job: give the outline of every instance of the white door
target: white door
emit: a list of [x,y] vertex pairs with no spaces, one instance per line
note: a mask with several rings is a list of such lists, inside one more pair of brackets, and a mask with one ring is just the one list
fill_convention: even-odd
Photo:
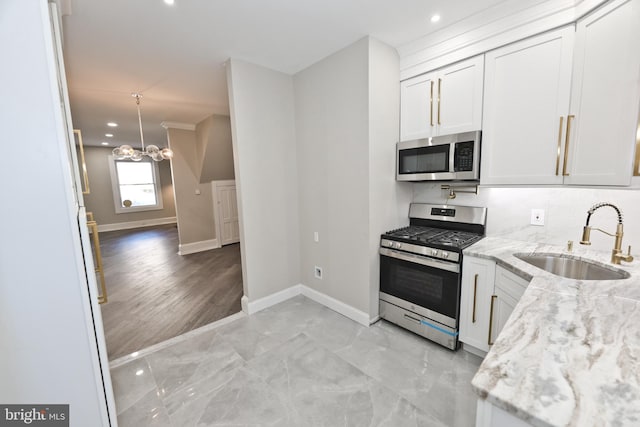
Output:
[[434,97],[435,85],[433,74],[425,74],[400,82],[401,95],[400,116],[400,141],[405,141],[415,139],[426,138],[432,136],[435,129],[435,116],[434,105],[435,101]]
[[569,108],[574,26],[565,28],[521,41],[487,53],[485,59],[485,70],[481,180],[483,184],[562,184],[565,130]]
[[640,16],[640,0],[613,1],[577,23],[571,106],[571,113],[574,117],[570,130],[569,175],[565,177],[565,183],[588,185],[629,185],[631,180],[633,156],[636,134],[640,92]]
[[217,213],[216,218],[219,242],[221,246],[239,242],[239,226],[237,201],[235,181],[214,181],[214,191],[215,195],[214,199],[216,204],[215,208]]
[[465,256],[463,260],[460,314],[460,326],[459,337],[462,342],[485,352],[489,351],[489,317],[495,278],[495,262],[493,261],[469,256]]
[[483,73],[483,55],[460,62],[445,68],[439,73],[435,86],[437,86],[437,95],[434,102],[435,114],[438,135],[446,135],[463,132],[480,130],[482,117]]

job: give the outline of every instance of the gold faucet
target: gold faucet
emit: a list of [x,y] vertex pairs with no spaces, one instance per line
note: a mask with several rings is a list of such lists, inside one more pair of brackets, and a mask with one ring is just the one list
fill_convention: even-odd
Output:
[[[614,205],[609,203],[597,203],[589,209],[580,244],[585,245],[591,245],[590,238],[590,233],[592,229],[602,232],[610,236],[615,237],[614,247],[612,251],[611,263],[620,265],[621,261],[629,262],[633,261],[633,256],[631,256],[631,246],[628,247],[628,254],[622,254],[623,223],[621,211]],[[618,217],[618,222],[615,234],[610,233],[601,229],[589,226],[589,222],[592,214],[598,209],[605,206],[609,206],[616,210]]]

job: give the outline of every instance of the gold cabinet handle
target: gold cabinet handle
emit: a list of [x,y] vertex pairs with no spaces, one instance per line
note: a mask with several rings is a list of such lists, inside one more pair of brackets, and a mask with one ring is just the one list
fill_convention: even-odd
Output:
[[90,229],[93,236],[94,252],[95,260],[96,264],[95,269],[95,273],[98,273],[100,278],[100,292],[98,296],[98,300],[99,304],[102,304],[108,302],[106,285],[103,268],[99,239],[97,222],[93,221],[88,221],[87,225]]
[[437,117],[437,124],[440,125],[441,123],[441,84],[442,80],[440,77],[438,80],[438,93],[437,102],[438,106]]
[[488,337],[488,345],[493,345],[494,343],[492,340],[492,332],[493,322],[494,302],[496,298],[497,300],[497,295],[492,295],[491,297],[490,312],[489,326]]
[[569,176],[569,173],[567,171],[567,165],[569,149],[570,139],[571,122],[575,117],[575,115],[568,115],[567,118],[567,123],[565,141],[564,157],[563,172],[563,176]]
[[564,117],[560,115],[557,144],[557,155],[555,171],[555,175],[558,176],[559,172],[560,158],[561,151],[562,129],[563,129]]
[[433,118],[433,97],[434,83],[432,79],[430,82],[430,124],[433,128],[434,125]]
[[472,312],[472,323],[476,323],[476,307],[477,291],[477,287],[479,274],[475,274],[474,281],[473,305]]

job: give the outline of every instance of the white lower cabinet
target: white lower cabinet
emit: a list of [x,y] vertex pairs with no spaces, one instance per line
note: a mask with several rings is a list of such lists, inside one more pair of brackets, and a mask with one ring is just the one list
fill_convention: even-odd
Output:
[[469,256],[463,258],[459,337],[461,342],[484,352],[488,352],[491,346],[507,322],[516,305],[526,289],[528,281],[497,265],[494,261]]
[[476,421],[476,427],[529,427],[532,425],[525,421],[493,405],[485,400],[479,399],[477,404]]
[[464,343],[484,352],[489,352],[489,329],[490,311],[495,279],[496,262],[486,259],[464,256],[463,260],[462,273],[459,340]]

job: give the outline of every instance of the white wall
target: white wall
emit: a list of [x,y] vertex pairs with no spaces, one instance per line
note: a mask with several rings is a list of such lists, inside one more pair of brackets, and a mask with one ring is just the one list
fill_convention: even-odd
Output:
[[86,312],[87,286],[80,249],[80,239],[60,109],[46,0],[0,2],[0,44],[2,95],[0,120],[3,152],[7,159],[0,171],[0,179],[3,183],[3,207],[0,211],[0,367],[0,401],[4,404],[70,404],[71,426],[103,426],[101,408],[104,404],[104,395],[95,375],[97,356],[95,337],[89,334],[90,313]]
[[[399,130],[399,66],[396,50],[367,36],[294,75],[296,110],[296,133],[298,148],[298,176],[299,182],[301,275],[303,284],[363,312],[372,320],[378,316],[379,265],[378,251],[380,234],[407,221],[408,207],[412,193],[410,184],[395,183],[395,149]],[[323,280],[314,277],[314,266],[323,267]],[[319,232],[319,243],[313,240],[315,231]]]
[[369,96],[369,176],[369,267],[370,271],[369,286],[369,313],[372,320],[378,316],[379,302],[379,258],[380,235],[389,230],[408,224],[408,210],[412,195],[412,185],[408,183],[399,183],[395,181],[395,168],[396,146],[399,136],[399,58],[396,50],[370,37],[369,42],[368,86]]
[[300,257],[298,251],[298,206],[293,85],[291,76],[241,61],[232,59],[227,65],[235,173],[238,198],[244,293],[250,302],[298,284],[300,280]]
[[[488,210],[487,223],[487,235],[508,237],[519,240],[531,240],[563,245],[572,240],[576,246],[580,240],[588,209],[594,204],[600,202],[610,202],[620,208],[624,215],[625,235],[623,241],[625,252],[627,245],[632,245],[632,253],[640,254],[640,191],[636,189],[623,189],[571,187],[554,188],[550,187],[541,188],[521,187],[512,188],[498,187],[481,187],[478,195],[459,193],[457,197],[448,203],[455,205],[487,206]],[[447,192],[440,189],[440,185],[417,183],[414,187],[414,202],[447,203],[446,196]],[[606,207],[597,210],[589,224],[609,232],[615,232],[617,217],[613,209]],[[590,234],[593,245],[591,249],[609,252],[613,248],[614,238],[595,231]],[[530,226],[531,208],[541,208],[545,210],[545,226]]]
[[[300,203],[300,234],[301,272],[303,284],[332,297],[365,313],[369,313],[369,179],[368,78],[368,39],[364,38],[296,74],[294,78],[296,113],[296,132],[298,147],[298,195]],[[313,270],[315,265],[323,267],[323,280],[315,279]],[[314,244],[313,231],[319,231],[320,242]]]

